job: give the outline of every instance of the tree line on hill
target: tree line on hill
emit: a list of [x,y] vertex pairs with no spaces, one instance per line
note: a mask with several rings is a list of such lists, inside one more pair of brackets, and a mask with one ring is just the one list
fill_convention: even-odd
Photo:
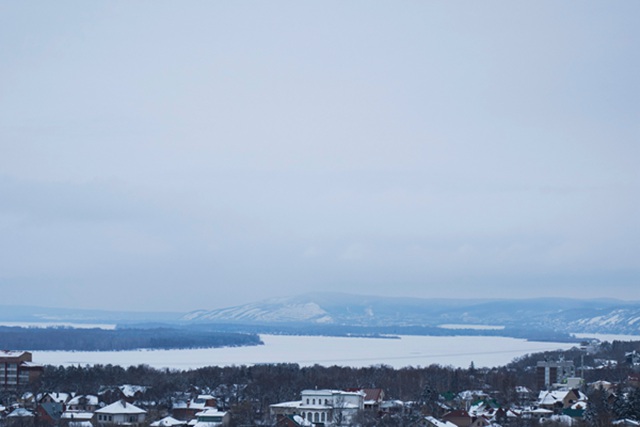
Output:
[[0,327],[0,342],[4,348],[31,350],[100,351],[113,351],[130,350],[143,348],[152,349],[201,348],[217,347],[259,345],[263,343],[257,334],[184,329],[163,327],[155,328],[106,329],[90,328],[86,329],[62,327],[42,328]]

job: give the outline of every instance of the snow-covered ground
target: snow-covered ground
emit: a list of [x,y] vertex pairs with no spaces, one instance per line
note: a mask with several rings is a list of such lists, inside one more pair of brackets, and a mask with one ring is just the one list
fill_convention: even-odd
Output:
[[208,349],[123,351],[117,352],[88,352],[38,351],[33,353],[34,363],[60,365],[79,365],[110,364],[126,366],[145,364],[156,368],[189,369],[213,365],[224,366],[269,363],[297,363],[304,366],[317,364],[327,366],[337,365],[359,367],[383,364],[398,368],[408,366],[427,366],[433,364],[468,367],[472,361],[476,367],[504,365],[517,357],[530,353],[571,348],[573,344],[565,343],[531,342],[516,338],[467,336],[445,337],[421,336],[403,336],[398,339],[352,338],[309,336],[261,335],[263,346]]

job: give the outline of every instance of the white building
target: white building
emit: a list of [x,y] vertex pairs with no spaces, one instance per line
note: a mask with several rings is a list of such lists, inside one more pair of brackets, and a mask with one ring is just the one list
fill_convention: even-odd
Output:
[[346,426],[350,425],[355,414],[364,409],[364,401],[365,393],[361,391],[351,392],[336,390],[320,389],[322,390],[305,390],[301,392],[301,400],[270,405],[271,414],[276,417],[280,417],[290,415],[298,415],[310,422],[316,425],[333,426]]
[[121,400],[95,411],[98,427],[111,427],[117,425],[126,425],[130,427],[135,427],[144,425],[146,415],[146,411],[132,404],[128,403],[124,400]]

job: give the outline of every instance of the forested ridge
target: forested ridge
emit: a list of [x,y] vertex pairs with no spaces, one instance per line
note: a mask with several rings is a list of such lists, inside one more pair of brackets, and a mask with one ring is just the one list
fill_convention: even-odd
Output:
[[214,347],[259,345],[263,343],[257,334],[214,331],[159,327],[160,328],[100,329],[96,328],[84,329],[60,327],[44,328],[0,327],[0,347],[18,350],[110,351],[141,349],[209,348]]

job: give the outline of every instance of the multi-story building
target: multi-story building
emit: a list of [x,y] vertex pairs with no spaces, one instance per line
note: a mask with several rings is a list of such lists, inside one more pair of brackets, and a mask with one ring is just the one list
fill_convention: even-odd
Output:
[[364,400],[365,394],[362,390],[353,392],[338,390],[324,390],[302,390],[300,401],[286,402],[270,405],[271,413],[277,419],[290,415],[298,415],[317,426],[337,426],[350,425],[353,417],[358,411],[364,410]]
[[0,353],[0,389],[15,389],[21,386],[25,386],[39,377],[43,371],[43,366],[32,363],[32,353],[24,351],[10,351],[2,350]]
[[549,389],[552,385],[560,383],[571,377],[575,377],[575,369],[573,361],[561,359],[559,360],[547,360],[538,362],[536,370],[536,380],[538,389],[541,390]]

